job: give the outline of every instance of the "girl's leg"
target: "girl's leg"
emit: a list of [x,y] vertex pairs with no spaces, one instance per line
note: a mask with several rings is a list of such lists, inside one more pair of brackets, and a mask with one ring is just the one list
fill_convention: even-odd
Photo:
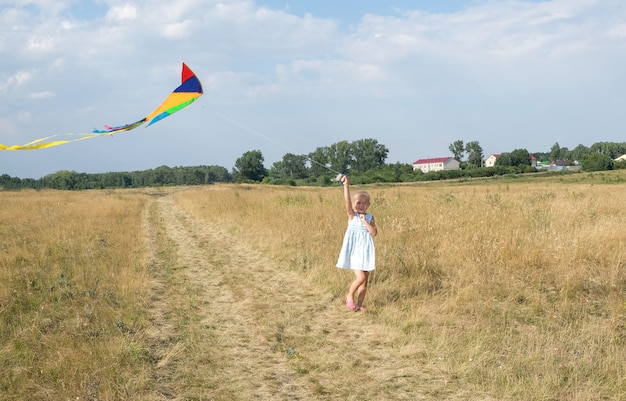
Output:
[[357,297],[356,309],[357,311],[362,308],[364,299],[366,294],[369,275],[369,271],[363,271],[364,279],[360,286],[358,287],[357,292]]
[[[359,291],[359,298],[361,298],[361,293],[363,290],[363,298],[365,292],[362,288],[362,286],[367,286],[367,280],[369,272],[358,270],[354,270],[355,276],[355,280],[351,284],[348,293],[347,298],[347,302],[352,301],[354,304],[354,297],[356,292]],[[361,307],[361,304],[357,305]]]

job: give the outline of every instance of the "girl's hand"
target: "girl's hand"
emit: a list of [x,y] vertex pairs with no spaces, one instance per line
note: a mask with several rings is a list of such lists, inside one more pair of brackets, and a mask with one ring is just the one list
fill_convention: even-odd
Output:
[[367,222],[366,217],[365,219],[366,214],[364,212],[363,214],[359,214],[359,217],[361,221],[365,226],[370,234],[374,237],[377,235],[377,229],[376,224],[374,218],[374,216],[372,216],[370,222]]

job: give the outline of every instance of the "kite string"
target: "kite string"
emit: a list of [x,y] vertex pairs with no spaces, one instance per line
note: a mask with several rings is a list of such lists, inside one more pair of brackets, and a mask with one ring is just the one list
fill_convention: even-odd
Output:
[[[248,127],[243,124],[236,121],[220,113],[215,112],[215,114],[225,120],[233,124],[238,126],[243,129],[264,139],[276,145],[280,146],[293,153],[298,155],[298,152],[275,140],[253,129]],[[307,156],[303,155],[307,160],[329,170],[330,171],[339,175],[343,174]]]

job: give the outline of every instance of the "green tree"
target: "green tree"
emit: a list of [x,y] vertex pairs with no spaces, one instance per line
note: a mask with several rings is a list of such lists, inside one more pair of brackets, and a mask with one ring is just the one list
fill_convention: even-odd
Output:
[[236,160],[233,170],[233,174],[238,181],[247,180],[260,182],[267,175],[267,171],[263,165],[264,159],[261,150],[253,150],[244,153],[241,157]]
[[598,153],[594,153],[583,158],[582,163],[582,167],[584,171],[597,171],[612,170],[614,165],[614,161],[610,156],[603,154]]
[[341,141],[331,145],[328,149],[328,159],[330,166],[331,170],[339,172],[346,173],[350,170],[350,166],[353,164],[352,149],[351,144],[346,141]]
[[468,164],[477,167],[481,167],[483,163],[484,156],[483,154],[483,150],[478,141],[472,141],[465,144],[465,149],[468,155]]
[[18,189],[23,187],[23,180],[17,177],[12,177],[6,174],[2,174],[2,176],[0,176],[0,187],[4,188],[5,189]]
[[222,166],[215,165],[206,167],[206,178],[205,183],[223,182],[231,182],[232,178],[230,174],[226,168]]
[[153,185],[170,185],[175,181],[174,173],[171,167],[164,165],[162,165],[153,170]]
[[283,157],[282,161],[284,166],[285,172],[285,178],[300,179],[308,177],[308,170],[306,166],[307,158],[303,155],[297,155],[290,153],[286,153]]
[[277,161],[272,164],[268,171],[268,177],[275,179],[280,179],[285,178],[288,176],[286,171],[285,164],[283,161]]
[[503,166],[522,167],[526,166],[531,165],[530,153],[525,149],[517,149],[511,152],[501,154],[496,161],[495,166]]
[[590,148],[591,153],[598,153],[603,154],[609,156],[612,160],[626,153],[626,143],[606,142],[598,142],[593,144]]
[[559,156],[559,160],[563,160],[571,162],[569,163],[570,165],[572,160],[573,160],[571,156],[571,151],[566,147],[561,147],[560,150]]
[[584,157],[590,154],[591,153],[589,148],[581,144],[578,145],[578,146],[571,151],[570,156],[571,160],[580,161],[582,161]]
[[462,161],[465,153],[466,152],[466,148],[463,141],[461,140],[457,140],[453,142],[453,143],[449,145],[449,149],[455,159],[460,162]]
[[287,153],[289,154],[284,155],[282,160],[274,163],[268,172],[269,178],[280,179],[302,179],[308,177],[308,170],[306,166],[307,161],[306,156]]
[[57,189],[66,190],[70,190],[74,189],[77,181],[78,173],[74,171],[61,170],[55,173],[48,175],[44,177],[47,187]]
[[551,148],[550,155],[550,159],[553,163],[554,162],[558,160],[561,160],[561,150],[560,146],[557,141]]
[[379,169],[383,167],[389,151],[384,145],[378,143],[378,141],[374,139],[361,139],[351,143],[352,163],[351,168],[363,172]]
[[310,163],[309,169],[309,175],[315,178],[323,176],[328,173],[328,169],[329,157],[328,158],[329,151],[329,147],[318,147],[315,151],[308,154],[308,159]]

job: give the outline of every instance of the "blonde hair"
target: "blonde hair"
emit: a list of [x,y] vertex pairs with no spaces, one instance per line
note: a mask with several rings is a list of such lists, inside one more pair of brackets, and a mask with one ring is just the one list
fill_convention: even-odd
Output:
[[352,198],[353,201],[359,198],[365,198],[368,204],[370,203],[370,196],[368,192],[364,191],[358,191],[356,192],[355,192]]

